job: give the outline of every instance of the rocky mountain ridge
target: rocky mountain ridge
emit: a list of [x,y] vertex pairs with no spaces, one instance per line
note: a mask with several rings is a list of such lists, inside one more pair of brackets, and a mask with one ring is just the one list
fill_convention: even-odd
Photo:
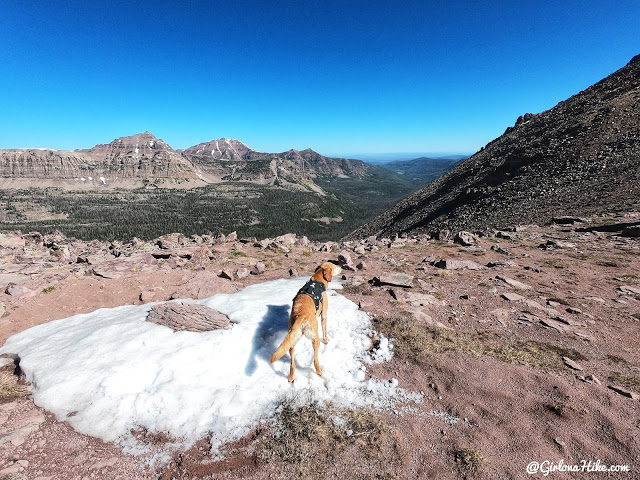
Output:
[[522,223],[547,223],[553,217],[565,214],[582,215],[634,209],[640,197],[640,55],[635,57],[624,67],[592,86],[542,113],[523,115],[502,135],[465,161],[455,166],[450,172],[418,191],[350,236],[356,238],[379,233],[385,235],[407,232],[436,232],[440,230],[476,230],[488,227],[502,228]]
[[148,131],[130,136],[118,138],[107,144],[100,144],[92,148],[69,151],[46,149],[14,149],[0,150],[0,186],[5,188],[18,187],[59,186],[69,188],[115,187],[132,188],[146,186],[188,188],[223,182],[252,182],[284,186],[289,188],[321,191],[312,179],[317,173],[344,176],[362,176],[371,168],[361,161],[325,157],[309,149],[303,151],[291,150],[281,153],[265,153],[256,151],[237,140],[223,138],[206,142],[178,151]]

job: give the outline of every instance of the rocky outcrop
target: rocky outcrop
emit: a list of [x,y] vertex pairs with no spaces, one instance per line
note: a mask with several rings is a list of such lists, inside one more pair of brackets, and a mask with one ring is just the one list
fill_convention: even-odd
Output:
[[436,232],[440,230],[482,230],[488,227],[500,228],[521,223],[549,223],[553,217],[565,215],[579,216],[634,209],[640,197],[640,56],[636,56],[624,67],[601,81],[545,112],[523,115],[502,135],[467,160],[457,165],[448,173],[412,195],[376,219],[351,234],[350,238],[363,238],[370,234],[388,235],[406,232]]

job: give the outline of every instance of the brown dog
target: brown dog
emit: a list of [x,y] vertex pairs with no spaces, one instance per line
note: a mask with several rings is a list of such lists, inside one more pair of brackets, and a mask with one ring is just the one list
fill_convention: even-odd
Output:
[[297,294],[293,300],[293,304],[289,321],[289,330],[284,340],[271,357],[270,362],[273,363],[279,359],[289,350],[291,360],[290,372],[288,377],[289,383],[294,380],[295,369],[294,352],[296,344],[303,335],[311,340],[314,348],[314,366],[318,375],[323,375],[319,365],[318,355],[320,338],[319,339],[317,317],[321,314],[323,339],[323,343],[328,344],[327,327],[327,313],[328,303],[326,290],[334,275],[341,273],[341,268],[331,263],[325,262],[317,267],[313,276]]

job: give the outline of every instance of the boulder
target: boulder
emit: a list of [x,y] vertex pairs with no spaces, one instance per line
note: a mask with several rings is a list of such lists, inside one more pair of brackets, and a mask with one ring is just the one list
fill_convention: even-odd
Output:
[[434,262],[434,266],[441,269],[452,270],[464,269],[475,270],[480,270],[486,268],[473,261],[469,260],[443,259]]
[[476,246],[479,240],[477,236],[469,232],[465,231],[461,231],[456,234],[454,238],[454,242],[459,244],[463,246]]
[[146,321],[169,327],[175,331],[202,332],[227,328],[232,324],[226,315],[203,305],[193,304],[182,304],[175,302],[169,302],[158,305],[154,305],[149,312]]
[[386,272],[381,274],[379,278],[374,278],[374,283],[381,285],[388,285],[409,288],[413,287],[413,282],[414,276],[402,273],[390,272]]
[[264,273],[266,268],[264,263],[262,262],[257,262],[253,268],[251,269],[250,274],[254,275],[258,275]]

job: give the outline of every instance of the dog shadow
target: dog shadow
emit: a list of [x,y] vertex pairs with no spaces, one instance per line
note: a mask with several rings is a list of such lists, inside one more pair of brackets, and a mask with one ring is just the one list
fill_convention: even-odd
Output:
[[245,375],[251,376],[255,373],[258,363],[258,358],[269,362],[272,355],[277,347],[273,347],[273,343],[267,340],[275,337],[280,342],[283,340],[288,330],[290,305],[267,305],[268,311],[260,321],[252,340],[252,348],[250,356],[245,369]]

